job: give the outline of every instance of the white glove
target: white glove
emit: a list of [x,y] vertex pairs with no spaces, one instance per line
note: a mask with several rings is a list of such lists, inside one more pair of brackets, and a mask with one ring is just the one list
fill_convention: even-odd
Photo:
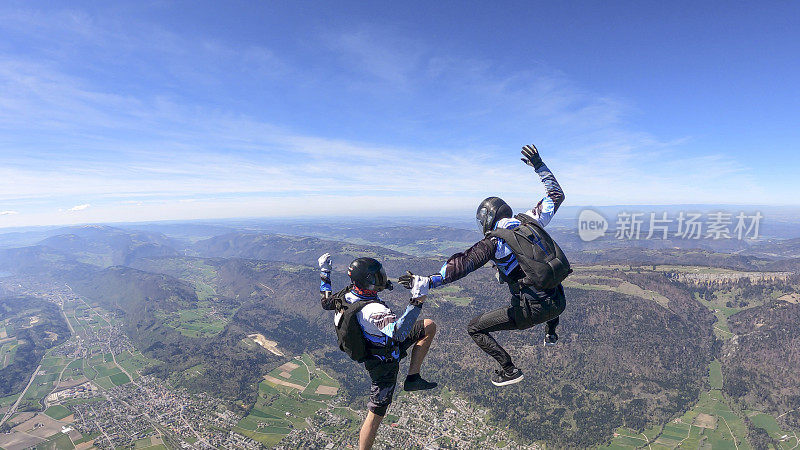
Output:
[[427,295],[429,290],[430,282],[430,278],[414,275],[412,280],[411,295],[412,298],[418,298]]
[[331,259],[330,253],[326,253],[319,257],[318,261],[319,267],[322,272],[331,272],[332,268]]

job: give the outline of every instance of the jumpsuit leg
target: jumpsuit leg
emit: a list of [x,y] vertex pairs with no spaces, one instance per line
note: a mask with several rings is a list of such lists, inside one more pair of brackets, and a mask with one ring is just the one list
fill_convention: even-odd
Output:
[[[497,331],[510,330],[523,330],[534,326],[540,323],[547,322],[548,332],[554,331],[559,322],[559,316],[564,310],[566,304],[562,286],[558,286],[554,291],[544,292],[536,292],[526,288],[520,293],[512,292],[511,307],[502,308],[487,312],[473,318],[468,327],[468,332],[477,345],[485,352],[491,356],[505,369],[509,370],[515,367],[510,356],[489,333]],[[520,305],[525,304],[525,309]]]
[[496,331],[517,329],[512,307],[498,309],[481,314],[473,318],[468,327],[468,332],[476,344],[485,352],[491,356],[505,369],[512,369],[514,365],[509,354],[505,351],[489,333]]
[[530,316],[530,326],[546,322],[547,334],[554,334],[559,321],[560,314],[564,311],[566,304],[563,288],[560,285],[552,291],[548,291],[538,292],[530,290],[523,290],[522,294],[528,309]]
[[559,323],[560,316],[546,322],[547,328],[547,334],[553,335],[556,334],[556,328]]

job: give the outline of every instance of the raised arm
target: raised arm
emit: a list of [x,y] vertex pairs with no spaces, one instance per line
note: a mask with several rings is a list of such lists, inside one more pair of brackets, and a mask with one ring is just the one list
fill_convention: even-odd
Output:
[[332,268],[330,254],[326,253],[318,259],[318,264],[320,268],[320,275],[321,281],[320,285],[321,305],[324,310],[334,310],[335,308],[332,291],[330,276],[331,270]]
[[534,168],[546,190],[546,195],[539,201],[535,207],[525,212],[525,214],[538,221],[543,228],[548,224],[565,198],[563,191],[555,177],[548,167],[543,162],[535,146],[531,145],[525,145],[522,151],[523,156],[522,161]]

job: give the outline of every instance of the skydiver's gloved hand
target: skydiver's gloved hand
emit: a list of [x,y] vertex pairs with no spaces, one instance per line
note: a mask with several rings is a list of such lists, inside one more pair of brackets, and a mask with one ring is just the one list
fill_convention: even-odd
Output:
[[420,306],[424,301],[429,289],[430,283],[430,278],[416,275],[407,270],[407,274],[399,277],[399,283],[411,291],[411,303]]
[[544,164],[542,160],[536,147],[532,144],[523,146],[521,152],[523,156],[521,159],[524,163],[532,167],[537,170]]
[[325,272],[330,273],[332,269],[331,258],[331,257],[330,253],[326,253],[319,257],[318,261],[319,267],[322,272]]
[[331,259],[330,253],[324,253],[318,260],[318,264],[320,268],[320,277],[321,281],[320,286],[320,291],[323,298],[329,298],[332,292],[331,281],[330,276],[332,268]]

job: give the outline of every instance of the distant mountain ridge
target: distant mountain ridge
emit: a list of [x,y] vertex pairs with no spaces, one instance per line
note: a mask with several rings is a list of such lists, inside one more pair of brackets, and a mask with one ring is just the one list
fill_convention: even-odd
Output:
[[402,274],[405,269],[413,267],[421,267],[425,270],[419,273],[431,273],[439,268],[435,259],[410,256],[396,251],[373,245],[359,245],[346,242],[326,240],[317,238],[285,235],[275,235],[259,233],[240,232],[218,236],[198,242],[190,247],[190,251],[199,256],[225,258],[243,258],[270,261],[280,261],[311,266],[316,265],[318,257],[324,253],[332,253],[335,267],[341,270],[345,269],[353,259],[364,256],[380,259],[388,272]]
[[80,227],[72,227],[60,230],[66,232],[42,240],[39,244],[51,248],[74,255],[79,260],[101,266],[124,265],[139,257],[171,256],[177,254],[176,243],[164,234],[123,230],[107,226],[91,225]]

